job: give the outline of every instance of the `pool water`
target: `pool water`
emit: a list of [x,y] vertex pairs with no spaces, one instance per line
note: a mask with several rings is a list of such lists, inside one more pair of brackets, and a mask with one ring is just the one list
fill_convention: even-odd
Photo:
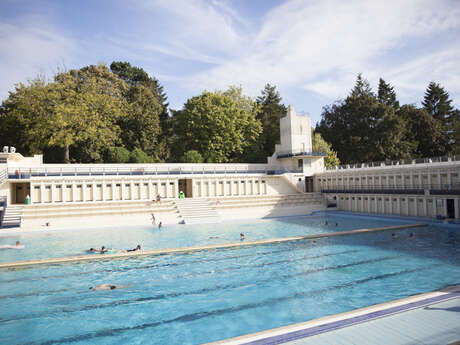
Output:
[[[402,231],[386,232],[324,238],[315,241],[308,240],[230,249],[211,250],[181,254],[97,261],[93,262],[30,267],[17,270],[0,270],[0,344],[198,344],[287,325],[437,289],[460,282],[460,230],[450,227],[430,227]],[[107,291],[90,291],[89,287],[103,283],[122,285],[122,289]]]
[[26,247],[22,250],[10,249],[0,249],[0,262],[5,262],[84,255],[89,248],[100,248],[133,249],[140,243],[142,248],[147,250],[218,244],[239,241],[241,231],[245,234],[246,241],[295,236],[302,236],[320,233],[342,231],[363,228],[368,228],[406,224],[411,221],[396,219],[382,219],[367,217],[360,218],[343,215],[321,213],[316,216],[310,217],[289,217],[270,220],[265,220],[211,224],[191,225],[178,224],[174,225],[166,225],[160,230],[151,226],[118,227],[68,230],[62,231],[49,231],[45,230],[18,235],[10,235],[0,236],[0,245],[13,244],[18,240]]

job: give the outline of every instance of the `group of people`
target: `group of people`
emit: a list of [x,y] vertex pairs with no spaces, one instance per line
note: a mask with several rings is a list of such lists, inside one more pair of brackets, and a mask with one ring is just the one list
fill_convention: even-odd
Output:
[[91,248],[88,251],[88,252],[93,253],[98,253],[103,254],[108,253],[106,254],[113,253],[125,253],[130,252],[141,251],[142,249],[140,244],[135,247],[136,248],[130,249],[118,249],[110,248],[112,249],[107,248],[104,246],[101,247],[101,249]]

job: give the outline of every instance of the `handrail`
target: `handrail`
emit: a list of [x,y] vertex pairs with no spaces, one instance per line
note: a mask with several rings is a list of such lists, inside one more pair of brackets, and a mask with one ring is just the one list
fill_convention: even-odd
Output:
[[277,157],[278,159],[283,158],[287,158],[301,156],[305,156],[324,157],[328,155],[324,152],[308,152],[294,151],[296,152],[291,151],[289,152],[282,152],[277,154]]
[[184,166],[180,164],[170,165],[117,166],[109,165],[105,166],[91,165],[65,166],[21,167],[9,167],[7,177],[10,179],[28,179],[32,177],[81,176],[115,176],[170,175],[186,175],[191,174],[195,175],[214,174],[255,174],[276,175],[285,173],[300,172],[302,170],[293,170],[271,167],[265,164],[243,165],[231,165],[191,166]]
[[375,194],[416,194],[423,195],[426,191],[431,195],[437,194],[440,195],[460,195],[460,184],[415,184],[411,186],[386,186],[374,185],[364,186],[358,185],[321,187],[321,193],[342,193],[361,194],[359,193],[368,194],[370,193]]
[[369,162],[364,163],[346,164],[325,168],[329,171],[332,170],[358,169],[366,168],[385,167],[397,167],[403,165],[422,164],[437,163],[457,161],[460,161],[460,155],[454,155],[452,156],[446,156],[426,158],[407,159],[397,160],[392,160]]

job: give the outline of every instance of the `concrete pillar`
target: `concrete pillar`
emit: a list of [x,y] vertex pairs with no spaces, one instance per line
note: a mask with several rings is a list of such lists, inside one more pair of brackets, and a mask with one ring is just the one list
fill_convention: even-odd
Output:
[[432,187],[432,174],[429,170],[428,172],[428,189],[431,189]]
[[402,184],[401,188],[403,188],[404,190],[405,186],[405,175],[403,174],[399,175],[401,176]]
[[442,184],[441,177],[441,173],[442,172],[438,171],[438,188],[441,188],[441,182]]
[[426,197],[423,197],[423,212],[424,212],[423,216],[427,217],[428,215],[427,205],[427,201]]
[[378,204],[378,198],[376,195],[374,198],[375,209],[375,213],[379,213]]
[[106,192],[106,181],[102,180],[101,183],[101,185],[102,201],[105,201],[106,199],[105,190]]
[[401,213],[401,198],[399,195],[397,198],[397,215],[400,215]]
[[44,184],[42,181],[40,184],[40,203],[44,203]]
[[382,199],[382,208],[381,213],[384,214],[385,214],[385,196],[383,196]]
[[55,202],[55,184],[52,180],[51,185],[51,198],[50,202],[53,203]]
[[123,180],[120,181],[121,191],[121,200],[125,200],[125,181]]
[[419,173],[418,178],[418,188],[423,188],[423,177],[422,173]]
[[[92,189],[91,200],[94,202],[96,202],[97,198],[97,191],[96,193],[97,186],[95,181],[93,181],[92,184]],[[131,187],[132,189],[132,186]]]
[[459,199],[457,198],[454,199],[455,216],[456,219],[460,218],[459,207]]
[[449,186],[449,188],[451,187],[452,183],[452,174],[451,172],[447,172],[447,182]]
[[174,181],[175,191],[175,195],[173,197],[175,198],[178,194],[179,190],[179,186],[178,179],[175,179]]
[[75,182],[72,182],[72,197],[71,201],[74,202],[76,201],[76,186]]
[[414,186],[414,177],[412,173],[410,173],[410,187],[413,188]]
[[438,214],[437,209],[437,202],[436,198],[433,197],[433,207],[432,205],[433,209],[433,214],[435,218]]
[[409,215],[409,199],[410,198],[406,197],[406,215]]

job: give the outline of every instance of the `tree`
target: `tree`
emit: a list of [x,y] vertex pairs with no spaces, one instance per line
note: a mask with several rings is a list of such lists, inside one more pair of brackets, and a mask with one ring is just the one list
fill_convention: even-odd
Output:
[[397,114],[405,120],[406,134],[406,141],[411,142],[413,146],[412,157],[428,157],[441,156],[446,154],[446,142],[447,138],[444,134],[442,123],[431,115],[424,109],[417,108],[413,105],[403,105]]
[[267,157],[272,155],[275,149],[275,145],[280,143],[280,118],[285,116],[287,109],[281,102],[282,99],[279,93],[276,89],[276,87],[269,84],[266,84],[261,96],[257,97],[256,102],[259,106],[260,110],[257,113],[256,118],[262,123],[262,132],[259,137],[259,140],[257,141],[252,149],[258,156],[258,161],[262,162],[266,161]]
[[332,151],[331,145],[328,143],[322,138],[320,133],[316,133],[312,128],[312,148],[313,152],[324,152],[326,153],[326,157],[324,159],[324,163],[326,167],[332,167],[336,166],[340,164],[340,160],[338,159],[337,154],[333,149]]
[[196,150],[209,162],[229,162],[242,153],[244,149],[256,140],[261,130],[259,122],[255,118],[252,113],[240,109],[231,98],[218,92],[213,93],[205,92],[199,96],[193,97],[186,102],[183,109],[175,113],[174,129],[178,137],[174,145],[177,151],[175,156],[182,156],[184,152],[191,150]]
[[112,72],[116,74],[130,86],[129,91],[126,96],[132,107],[128,121],[120,124],[124,135],[122,139],[126,147],[130,148],[139,147],[158,161],[162,161],[169,158],[169,152],[167,147],[170,143],[171,131],[171,120],[168,107],[167,97],[163,87],[156,78],[150,76],[141,68],[132,65],[128,62],[112,62],[110,66]]
[[64,153],[63,161],[70,162],[71,157],[70,153],[71,147],[75,148],[73,160],[81,161],[102,161],[102,154],[107,146],[114,146],[118,140],[119,128],[115,122],[124,114],[125,106],[122,95],[126,84],[109,71],[106,67],[102,66],[90,66],[77,70],[59,73],[55,76],[53,82],[47,82],[41,79],[37,79],[26,85],[20,83],[3,103],[2,112],[10,129],[19,129],[17,136],[21,141],[26,153],[37,153],[53,147],[60,147]]
[[389,84],[385,82],[382,78],[379,79],[378,94],[378,100],[380,104],[388,105],[388,106],[392,107],[395,111],[399,109],[399,106],[400,108],[399,102],[396,97],[396,94],[393,87]]
[[427,112],[436,119],[440,121],[447,139],[445,143],[445,147],[439,150],[449,154],[453,146],[455,146],[455,132],[454,134],[455,127],[454,123],[458,120],[458,114],[451,104],[452,102],[447,91],[438,84],[434,82],[430,82],[427,88],[422,105]]
[[198,151],[194,150],[190,150],[186,152],[182,158],[182,162],[187,163],[203,163],[204,160],[202,156]]
[[366,161],[375,161],[401,158],[410,155],[410,145],[405,141],[403,121],[396,116],[394,109],[389,105],[380,103],[370,88],[369,84],[360,74],[357,78],[355,85],[347,98],[332,105],[323,108],[322,119],[315,129],[331,145],[333,150],[337,152],[339,158],[342,163],[354,163]]

